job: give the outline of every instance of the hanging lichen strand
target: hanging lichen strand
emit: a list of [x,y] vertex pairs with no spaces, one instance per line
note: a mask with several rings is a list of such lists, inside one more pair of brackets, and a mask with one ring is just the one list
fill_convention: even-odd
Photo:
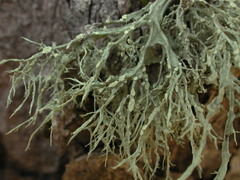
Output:
[[[232,123],[239,115],[234,108],[239,105],[240,81],[233,75],[232,70],[240,68],[240,2],[232,0],[225,1],[183,0],[181,2],[172,0],[157,0],[138,11],[124,16],[120,20],[114,21],[108,20],[102,25],[94,25],[87,33],[79,35],[69,43],[62,45],[45,46],[44,44],[39,44],[40,52],[27,59],[19,59],[3,60],[0,64],[11,61],[19,62],[19,67],[11,71],[12,75],[12,87],[9,98],[9,104],[19,83],[24,83],[25,89],[25,97],[22,103],[15,112],[19,110],[27,100],[31,99],[29,112],[31,117],[10,132],[17,130],[21,127],[35,123],[40,114],[47,113],[43,122],[33,133],[29,141],[28,148],[33,137],[46,123],[55,121],[57,116],[64,113],[65,107],[70,105],[82,108],[87,97],[91,95],[94,99],[94,110],[86,114],[87,120],[73,132],[70,141],[74,138],[83,130],[89,130],[91,134],[90,146],[90,154],[100,143],[104,144],[104,152],[117,155],[121,160],[116,168],[126,163],[133,174],[135,180],[140,179],[151,179],[158,168],[166,170],[166,179],[170,179],[170,157],[169,140],[173,141],[179,144],[190,142],[192,150],[192,163],[181,176],[178,180],[183,180],[190,176],[196,167],[201,171],[200,165],[202,152],[205,148],[207,137],[216,143],[222,141],[222,164],[214,179],[218,180],[223,179],[226,173],[230,156],[228,144],[230,135],[236,135]],[[229,100],[229,105],[225,129],[223,138],[216,134],[208,120],[222,107],[223,96]],[[205,85],[214,85],[218,92],[217,96],[206,106],[200,103],[198,95],[206,92]],[[46,103],[42,97],[50,93],[50,97]],[[141,171],[138,161],[144,165]]]

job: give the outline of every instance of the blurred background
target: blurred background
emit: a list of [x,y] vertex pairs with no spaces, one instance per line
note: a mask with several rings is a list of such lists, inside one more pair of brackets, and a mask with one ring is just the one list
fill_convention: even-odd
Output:
[[[20,129],[18,133],[14,133],[9,135],[5,135],[11,128],[24,121],[28,116],[28,105],[24,106],[22,110],[9,120],[9,117],[13,111],[21,101],[24,91],[23,86],[18,87],[14,101],[7,110],[6,107],[7,98],[10,86],[10,82],[9,75],[6,71],[18,66],[14,63],[10,63],[0,66],[0,150],[0,180],[10,180],[61,179],[61,158],[58,154],[55,147],[49,147],[49,141],[48,132],[42,132],[34,139],[30,150],[26,152],[25,149],[29,136],[35,128],[31,127],[24,129]],[[66,24],[64,19],[69,11],[69,5],[67,1],[61,0],[0,0],[0,59],[13,58],[26,58],[38,51],[37,46],[28,42],[21,38],[22,36],[37,42],[43,42],[50,45],[53,41],[59,44],[67,41],[70,39],[68,33]]]
[[[87,133],[83,133],[74,143],[67,147],[66,145],[71,129],[79,125],[74,122],[73,112],[70,109],[66,114],[67,118],[59,120],[59,125],[56,130],[55,142],[52,148],[49,144],[49,127],[44,127],[38,135],[33,140],[29,150],[25,151],[29,137],[41,120],[34,126],[19,129],[17,133],[6,135],[8,131],[28,118],[28,105],[24,106],[15,116],[9,118],[13,111],[21,102],[24,92],[24,85],[18,87],[12,104],[6,109],[6,104],[10,86],[10,78],[7,72],[18,65],[14,63],[8,63],[0,66],[0,180],[58,180],[62,179],[67,180],[131,180],[133,179],[125,167],[115,170],[111,169],[115,162],[116,158],[110,155],[107,167],[104,166],[105,156],[98,157],[102,152],[95,152],[88,160],[86,155],[87,151],[86,146],[89,137]],[[0,0],[0,60],[11,58],[26,58],[32,55],[38,51],[38,47],[28,42],[20,37],[24,37],[37,42],[42,42],[50,46],[53,42],[57,44],[61,44],[67,42],[76,36],[79,32],[86,32],[85,25],[97,22],[104,22],[110,15],[112,19],[118,19],[123,14],[131,12],[140,8],[145,5],[148,1],[144,0]],[[221,162],[221,152],[216,150],[212,142],[208,142],[206,150],[204,151],[202,164],[203,172],[203,179],[213,179],[213,172],[218,169]],[[176,179],[185,169],[191,161],[191,150],[189,144],[184,147],[177,147],[176,144],[172,144],[172,161],[176,166],[172,168],[172,176]],[[236,147],[232,139],[230,146],[233,155],[226,180],[240,180],[240,152],[239,147]],[[221,133],[225,124],[226,112],[221,112],[214,117],[212,121],[214,127]],[[164,172],[159,169],[156,179],[164,179]],[[197,179],[198,175],[196,171],[190,179]],[[208,98],[212,97],[213,91],[209,90]],[[236,121],[236,128],[240,128],[240,123]],[[223,102],[225,107],[228,102]]]
[[[118,18],[124,13],[131,12],[132,8],[139,9],[140,2],[132,4],[132,1],[118,0],[38,0],[0,0],[0,60],[12,58],[25,58],[29,57],[38,51],[38,47],[24,40],[22,36],[36,42],[42,42],[50,46],[52,43],[61,44],[69,41],[79,33],[85,31],[85,25],[95,22],[101,22],[110,16],[114,19]],[[29,137],[38,124],[27,128],[22,128],[16,133],[5,135],[8,131],[28,118],[28,103],[13,117],[9,118],[15,109],[21,102],[24,92],[24,86],[19,86],[16,91],[16,95],[13,99],[13,103],[6,109],[6,104],[8,95],[10,88],[10,78],[7,71],[17,67],[18,63],[8,63],[0,66],[0,180],[44,180],[73,179],[77,178],[78,170],[72,173],[71,170],[65,173],[65,166],[73,159],[84,154],[84,145],[81,144],[81,139],[78,145],[66,149],[66,141],[58,142],[61,145],[56,144],[50,147],[49,142],[49,134],[48,127],[44,128],[33,140],[29,151],[25,151]],[[86,173],[80,175],[81,179],[101,179],[99,175],[94,178],[87,177]],[[85,161],[85,165],[81,168],[86,170],[88,166]],[[104,164],[104,159],[100,160],[99,165]],[[89,166],[97,166],[96,161]],[[82,141],[87,141],[83,135]],[[64,123],[61,128],[66,128]],[[88,173],[93,174],[88,169]],[[98,167],[99,171],[102,168]]]

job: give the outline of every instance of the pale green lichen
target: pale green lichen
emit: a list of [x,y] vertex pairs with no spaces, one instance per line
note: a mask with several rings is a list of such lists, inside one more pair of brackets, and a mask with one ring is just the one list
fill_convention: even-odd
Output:
[[[115,21],[108,20],[103,27],[94,27],[87,33],[79,35],[69,43],[58,46],[46,46],[39,43],[40,52],[27,59],[19,59],[3,60],[0,64],[11,61],[19,62],[19,67],[11,71],[12,75],[12,87],[8,102],[11,103],[11,98],[15,93],[15,89],[19,83],[23,82],[25,89],[24,99],[14,114],[31,98],[31,102],[29,112],[32,117],[12,130],[12,132],[25,125],[30,125],[35,123],[40,114],[47,113],[42,123],[33,133],[29,141],[28,148],[33,137],[46,123],[53,122],[59,114],[64,113],[65,107],[69,105],[82,107],[90,93],[94,100],[94,111],[87,113],[87,120],[73,132],[70,141],[74,138],[83,130],[89,130],[91,134],[90,153],[102,142],[106,153],[116,154],[121,160],[117,166],[127,163],[135,179],[147,179],[152,178],[158,167],[166,170],[166,179],[170,179],[170,159],[169,140],[174,141],[179,144],[189,140],[192,148],[192,163],[181,176],[179,180],[188,178],[196,167],[201,172],[200,164],[202,153],[205,147],[207,138],[212,139],[216,144],[219,139],[222,143],[222,164],[214,179],[219,180],[224,178],[230,157],[229,148],[229,137],[236,134],[233,125],[233,120],[240,116],[234,111],[234,107],[239,106],[240,81],[232,73],[232,68],[240,68],[240,2],[232,0],[220,0],[216,2],[207,2],[203,0],[184,0],[180,1],[168,0],[157,0],[138,11],[124,16],[119,20]],[[214,132],[209,120],[222,106],[224,95],[229,101],[229,106],[224,135],[222,138]],[[214,85],[218,91],[218,95],[207,105],[207,109],[199,101],[198,94],[206,92],[205,85]],[[139,169],[138,162],[144,162],[143,174]],[[50,93],[48,101],[44,102],[42,97]],[[114,144],[115,140],[121,142],[118,146]],[[160,161],[162,154],[164,159]],[[140,36],[138,32],[143,32]],[[81,102],[78,101],[81,96]]]

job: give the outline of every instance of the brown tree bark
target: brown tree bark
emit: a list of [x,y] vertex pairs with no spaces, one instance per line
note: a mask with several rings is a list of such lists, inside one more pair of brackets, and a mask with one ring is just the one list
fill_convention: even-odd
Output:
[[[124,13],[130,12],[134,9],[140,8],[140,3],[134,3],[134,6],[131,1],[121,0],[91,0],[87,1],[81,0],[50,0],[52,1],[45,0],[41,1],[35,0],[0,0],[0,60],[10,58],[26,58],[38,51],[37,46],[28,42],[20,37],[24,37],[36,42],[42,42],[49,45],[53,42],[60,44],[68,41],[79,33],[86,31],[85,25],[97,22],[103,22],[109,17],[117,19]],[[10,117],[14,110],[20,103],[23,97],[24,91],[24,86],[19,86],[16,91],[16,95],[13,99],[14,101],[6,110],[6,105],[9,89],[10,91],[10,80],[9,75],[6,71],[12,69],[18,65],[13,63],[10,63],[0,66],[0,115],[0,179],[8,180],[19,179],[17,180],[52,179],[61,179],[66,163],[80,154],[85,154],[83,145],[73,145],[67,148],[64,140],[64,136],[58,138],[62,138],[60,144],[64,144],[64,146],[57,146],[59,148],[57,151],[56,145],[50,148],[49,143],[49,136],[48,127],[44,128],[31,143],[31,149],[25,152],[25,150],[29,137],[39,123],[32,127],[32,126],[25,129],[21,129],[16,133],[5,135],[8,131],[28,118],[28,105],[26,104],[21,111],[11,118]],[[64,128],[72,122],[69,118],[67,123],[63,122],[59,129]],[[67,174],[73,166],[67,165]],[[64,174],[64,178],[72,179]]]
[[[21,129],[16,134],[4,135],[11,129],[28,118],[28,105],[24,106],[23,109],[14,116],[10,118],[14,110],[21,102],[24,92],[24,86],[19,86],[16,92],[13,103],[6,109],[7,98],[10,87],[10,81],[9,74],[5,72],[18,65],[13,63],[9,63],[4,65],[0,66],[0,171],[0,180],[35,180],[40,179],[49,180],[58,179],[71,180],[75,179],[88,180],[121,180],[133,179],[125,166],[116,170],[111,169],[117,158],[111,155],[105,167],[105,157],[101,156],[101,146],[88,160],[86,155],[88,151],[87,145],[89,140],[89,136],[87,132],[82,133],[74,142],[67,146],[67,144],[70,134],[79,124],[75,120],[74,109],[69,109],[66,113],[66,118],[60,119],[58,125],[54,127],[54,144],[51,148],[49,144],[49,127],[44,127],[31,143],[31,149],[26,152],[25,151],[29,137],[41,120],[36,125]],[[20,37],[25,37],[31,40],[48,44],[54,42],[58,44],[66,42],[73,38],[78,34],[89,30],[86,25],[98,22],[104,22],[107,18],[116,19],[120,18],[123,14],[132,12],[142,7],[144,2],[140,0],[49,0],[0,0],[0,60],[8,58],[25,58],[30,56],[38,50],[36,45],[30,43],[25,41]],[[184,171],[191,161],[191,150],[188,143],[185,147],[178,147],[174,142],[171,146],[172,159],[171,160],[176,166],[171,169],[173,178],[176,179]],[[204,152],[202,164],[203,172],[203,179],[213,179],[212,172],[218,169],[221,162],[220,155],[221,152],[215,149],[212,142],[208,142],[207,147]],[[239,163],[240,151],[231,140],[231,152],[234,156],[231,161],[229,172],[226,179],[240,179],[240,167]],[[220,135],[223,131],[227,112],[221,112],[212,118],[212,123]],[[206,104],[215,96],[214,88],[210,87],[208,92],[202,96],[202,102]],[[164,172],[159,169],[156,179],[164,179]],[[198,174],[196,170],[189,179],[198,179]],[[228,103],[225,98],[223,104],[227,110]],[[239,121],[236,121],[235,128],[240,129]],[[238,77],[240,74],[238,71],[236,73]],[[238,135],[238,142],[240,138]]]

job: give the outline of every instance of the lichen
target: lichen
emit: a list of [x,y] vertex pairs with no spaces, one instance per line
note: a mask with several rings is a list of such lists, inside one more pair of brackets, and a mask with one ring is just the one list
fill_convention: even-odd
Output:
[[[120,20],[113,21],[109,20],[102,25],[94,25],[88,33],[81,34],[67,44],[47,46],[41,43],[36,43],[41,51],[27,59],[10,59],[1,61],[1,64],[11,61],[18,62],[20,66],[11,71],[12,75],[12,86],[8,101],[9,105],[18,85],[23,82],[25,89],[24,99],[13,115],[25,104],[27,100],[31,99],[29,111],[31,117],[9,132],[17,131],[22,126],[35,124],[40,114],[47,113],[41,124],[32,134],[29,141],[28,148],[33,137],[46,123],[53,122],[56,117],[64,113],[65,107],[69,105],[82,107],[90,94],[94,99],[94,109],[86,114],[87,120],[73,132],[70,141],[76,137],[82,130],[89,130],[91,137],[89,145],[91,154],[98,146],[100,142],[104,144],[103,152],[117,155],[121,160],[115,168],[127,163],[135,179],[151,179],[158,168],[166,170],[166,179],[170,179],[170,156],[169,141],[174,141],[179,144],[189,141],[192,149],[192,162],[178,180],[183,180],[190,176],[194,169],[198,168],[200,172],[201,155],[206,145],[206,140],[211,139],[215,143],[222,142],[222,164],[214,179],[218,180],[223,179],[226,173],[229,160],[231,156],[229,152],[229,136],[236,136],[236,132],[233,127],[233,122],[240,114],[234,109],[240,105],[240,82],[232,71],[240,68],[240,2],[232,0],[207,1],[201,0],[156,0],[154,3],[149,3],[140,10],[123,16]],[[229,106],[223,138],[216,134],[209,121],[222,106],[221,102],[225,96],[229,100]],[[218,92],[217,96],[206,106],[199,101],[199,93],[206,93],[206,85],[214,85]],[[143,174],[140,170],[139,162],[144,162]],[[46,103],[43,99],[46,93],[50,97]]]

